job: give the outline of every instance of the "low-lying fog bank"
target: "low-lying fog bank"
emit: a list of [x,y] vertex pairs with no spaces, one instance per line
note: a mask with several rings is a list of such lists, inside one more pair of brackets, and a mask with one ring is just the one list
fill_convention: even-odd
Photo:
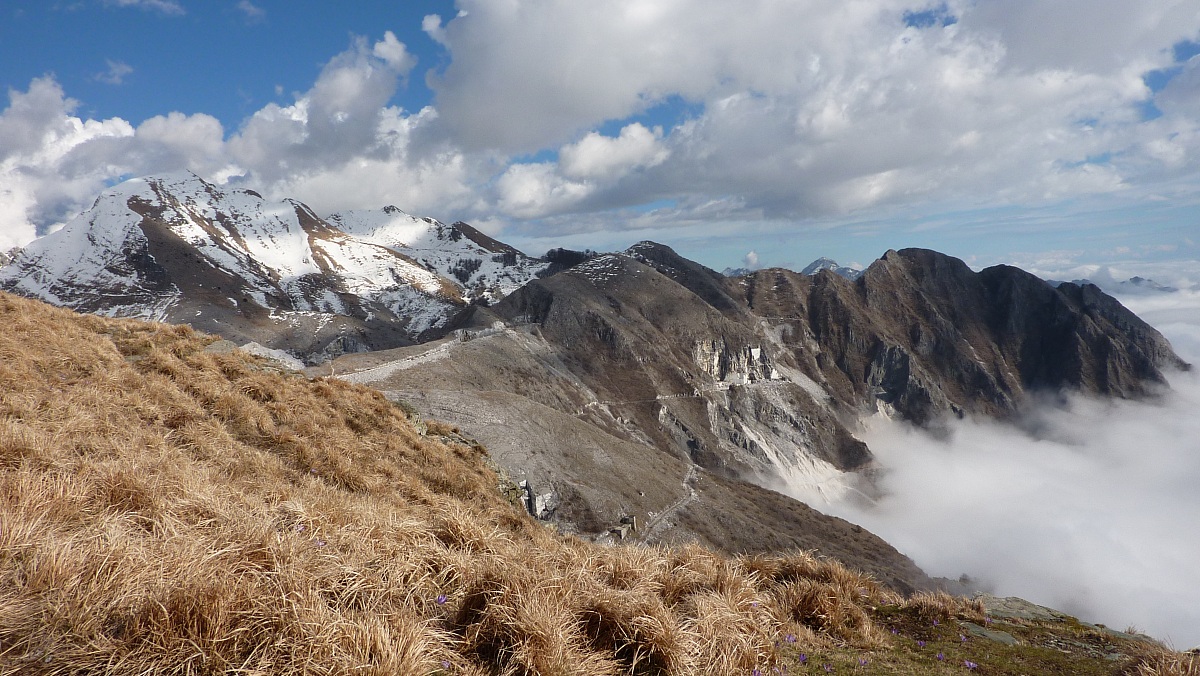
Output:
[[880,483],[885,496],[870,508],[845,499],[832,504],[811,497],[815,507],[862,524],[910,556],[931,575],[956,578],[965,573],[1000,595],[1016,595],[1121,629],[1133,626],[1182,650],[1200,644],[1200,586],[1197,581],[1200,541],[1195,532],[1200,512],[1200,291],[1184,291],[1124,297],[1120,300],[1165,334],[1183,358],[1198,366],[1189,373],[1169,373],[1172,390],[1155,402],[1106,401],[1076,396],[1049,402],[1033,411],[1017,426],[974,420],[952,421],[945,433],[934,434],[882,418],[870,421],[864,437],[885,469]]

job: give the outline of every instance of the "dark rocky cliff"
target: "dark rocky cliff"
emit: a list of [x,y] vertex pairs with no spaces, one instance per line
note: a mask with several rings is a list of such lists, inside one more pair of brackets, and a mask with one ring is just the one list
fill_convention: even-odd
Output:
[[889,251],[853,283],[825,271],[811,278],[779,270],[761,271],[741,284],[744,300],[754,313],[789,327],[788,335],[812,337],[819,354],[810,354],[813,345],[797,338],[787,341],[792,357],[825,380],[832,395],[845,403],[871,410],[878,406],[891,407],[904,418],[924,425],[941,415],[971,413],[995,416],[1014,415],[1034,391],[1069,389],[1116,397],[1143,397],[1164,383],[1163,368],[1187,368],[1159,333],[1095,286],[1066,284],[1056,288],[1017,268],[1001,265],[976,273],[957,259],[927,250]]
[[1013,416],[1039,391],[1075,390],[1111,397],[1142,397],[1164,384],[1163,368],[1187,368],[1158,332],[1093,285],[1053,287],[1025,271],[1002,265],[976,273],[958,259],[928,250],[889,251],[854,281],[826,270],[810,276],[774,268],[731,279],[684,258],[666,246],[643,241],[623,254],[600,255],[561,273],[529,283],[468,325],[501,320],[511,325],[531,327],[607,411],[595,420],[614,434],[638,437],[727,476],[753,478],[762,482],[811,456],[843,472],[870,466],[870,452],[853,434],[858,418],[880,411],[925,426],[949,415]]

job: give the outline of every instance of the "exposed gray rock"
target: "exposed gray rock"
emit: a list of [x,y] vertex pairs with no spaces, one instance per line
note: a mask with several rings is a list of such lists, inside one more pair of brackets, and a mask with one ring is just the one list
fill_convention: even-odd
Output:
[[974,623],[968,622],[960,622],[961,626],[971,635],[975,636],[1007,645],[1015,645],[1020,642],[1013,636],[1007,632],[985,628]]
[[1016,597],[999,597],[988,594],[977,594],[974,598],[982,602],[986,612],[990,617],[1001,619],[1037,620],[1041,621],[1063,621],[1076,619],[1065,613]]

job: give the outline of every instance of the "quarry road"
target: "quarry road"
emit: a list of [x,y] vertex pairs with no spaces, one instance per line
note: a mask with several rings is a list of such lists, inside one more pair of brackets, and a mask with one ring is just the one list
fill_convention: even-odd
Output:
[[358,384],[365,384],[383,380],[397,371],[408,369],[418,365],[440,360],[448,357],[451,350],[455,346],[455,341],[448,341],[423,353],[388,362],[377,366],[350,373],[337,375],[339,379]]
[[697,465],[691,464],[680,483],[686,492],[683,496],[669,505],[663,510],[647,519],[643,541],[649,545],[664,530],[671,525],[669,519],[679,512],[697,498],[697,492],[693,485],[697,478]]

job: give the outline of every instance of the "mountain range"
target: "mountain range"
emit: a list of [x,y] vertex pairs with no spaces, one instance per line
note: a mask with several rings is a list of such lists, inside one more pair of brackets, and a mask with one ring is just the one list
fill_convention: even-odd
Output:
[[413,217],[392,206],[373,211],[349,211],[321,219],[307,206],[291,199],[272,203],[251,190],[225,191],[188,172],[127,181],[101,194],[92,207],[58,231],[23,248],[0,272],[0,288],[84,312],[185,323],[240,343],[254,341],[315,362],[343,352],[411,345],[471,302],[492,302],[550,267],[461,223],[446,225],[433,219]]
[[821,258],[805,274],[775,268],[724,276],[651,241],[614,253],[556,251],[535,259],[462,223],[447,225],[390,208],[319,216],[297,200],[267,201],[251,190],[228,191],[187,173],[137,179],[114,187],[61,230],[22,249],[0,271],[0,289],[86,312],[184,323],[232,341],[286,351],[310,364],[308,373],[368,384],[423,415],[448,422],[487,447],[498,466],[519,484],[532,514],[592,540],[636,537],[647,544],[698,541],[729,552],[807,549],[834,556],[902,591],[934,586],[934,582],[891,546],[855,525],[820,514],[805,504],[847,495],[874,496],[874,456],[857,435],[862,418],[880,414],[935,428],[947,416],[1015,417],[1038,392],[1072,390],[1113,397],[1149,397],[1166,384],[1163,369],[1187,367],[1160,334],[1093,284],[1052,284],[1009,265],[973,271],[961,261],[926,249],[891,250],[860,272]]

